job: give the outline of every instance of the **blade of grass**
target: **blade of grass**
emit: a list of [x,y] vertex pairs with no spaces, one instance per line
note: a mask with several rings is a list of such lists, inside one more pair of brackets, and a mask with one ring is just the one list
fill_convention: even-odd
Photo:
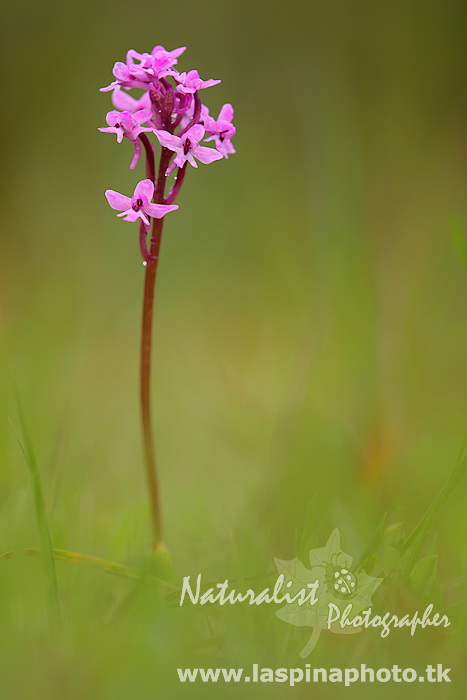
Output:
[[[169,582],[147,573],[135,570],[121,564],[98,557],[61,549],[52,549],[55,560],[81,565],[86,565],[100,570],[109,574],[133,580],[149,580],[159,585],[173,590],[175,586]],[[30,548],[16,552],[6,552],[0,556],[0,561],[9,559],[19,553],[32,556],[41,555],[42,551],[36,548]]]
[[358,559],[353,565],[354,570],[357,571],[363,569],[368,561],[373,555],[384,538],[388,513],[386,512],[378,525],[372,538],[366,548]]
[[438,494],[433,501],[420,521],[406,540],[400,552],[406,556],[401,572],[408,576],[411,572],[414,565],[418,558],[426,540],[430,532],[434,521],[439,511],[444,504],[455,491],[467,474],[467,456],[463,456],[458,462]]
[[39,470],[37,464],[31,441],[26,426],[18,395],[16,391],[18,409],[22,431],[24,438],[24,444],[10,417],[8,420],[13,430],[29,470],[31,481],[36,517],[48,580],[48,606],[51,617],[56,620],[60,618],[60,602],[53,550]]

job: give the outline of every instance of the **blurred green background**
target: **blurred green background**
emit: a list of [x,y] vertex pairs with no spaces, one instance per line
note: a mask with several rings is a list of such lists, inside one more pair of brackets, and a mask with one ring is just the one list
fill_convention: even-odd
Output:
[[[465,267],[455,243],[465,225],[465,4],[454,0],[333,1],[247,2],[51,2],[2,2],[3,75],[0,288],[1,300],[0,553],[40,546],[28,471],[6,415],[18,426],[16,402],[8,374],[15,377],[39,465],[54,546],[140,567],[149,547],[148,513],[141,453],[137,384],[142,272],[135,229],[116,219],[103,197],[106,188],[129,193],[144,171],[129,172],[131,146],[99,133],[111,100],[98,89],[110,82],[112,65],[130,49],[189,46],[179,65],[224,81],[203,96],[214,113],[227,100],[235,104],[236,157],[188,173],[178,212],[167,218],[158,278],[154,362],[155,419],[166,543],[180,577],[201,572],[206,581],[265,576],[274,570],[273,557],[288,559],[323,544],[334,527],[340,527],[344,550],[357,556],[364,550],[384,514],[410,532],[438,492],[456,460],[465,432]],[[51,627],[46,610],[46,579],[41,558],[17,556],[0,562],[0,694],[7,700],[97,699],[110,700],[192,697],[393,697],[465,698],[466,500],[461,487],[438,516],[423,553],[439,555],[438,575],[457,624],[447,632],[396,632],[382,641],[373,630],[351,637],[324,634],[309,662],[315,665],[422,666],[439,662],[453,668],[452,686],[311,686],[178,685],[176,666],[296,666],[310,630],[290,628],[267,606],[252,611],[242,606],[209,614],[166,606],[157,585],[125,581],[94,569],[58,561],[57,571],[64,622],[58,630]]]

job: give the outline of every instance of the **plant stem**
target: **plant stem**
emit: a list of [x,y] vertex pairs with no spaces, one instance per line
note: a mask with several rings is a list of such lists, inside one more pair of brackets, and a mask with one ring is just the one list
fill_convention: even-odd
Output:
[[146,155],[146,176],[150,179],[154,181],[155,179],[154,149],[145,133],[140,133],[139,138],[145,149]]
[[[140,369],[140,394],[144,457],[151,512],[152,536],[154,551],[161,546],[161,515],[154,440],[152,424],[151,397],[151,367],[154,301],[155,297],[155,286],[164,218],[153,220],[151,239],[149,250],[149,258],[146,262],[142,319]],[[155,192],[154,199],[157,204],[163,202],[166,178],[165,172],[172,153],[163,147],[161,155],[157,180],[155,182]]]
[[143,442],[146,472],[151,510],[153,546],[156,550],[161,540],[161,519],[153,432],[152,428],[151,395],[151,364],[153,309],[154,305],[155,285],[158,263],[158,256],[161,239],[163,219],[154,219],[150,252],[153,261],[147,263],[145,274],[142,323],[140,380],[142,425],[143,431]]
[[172,204],[177,197],[183,184],[187,166],[186,162],[182,167],[178,169],[175,183],[172,189],[166,198],[165,201],[166,204]]

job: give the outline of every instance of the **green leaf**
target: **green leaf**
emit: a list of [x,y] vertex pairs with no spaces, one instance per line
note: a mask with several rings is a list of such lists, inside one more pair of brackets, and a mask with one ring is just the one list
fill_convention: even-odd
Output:
[[429,555],[418,562],[413,568],[409,580],[410,587],[414,594],[423,599],[429,599],[432,603],[431,597],[439,595],[439,587],[436,578],[438,559],[438,555]]
[[441,489],[427,510],[425,514],[401,547],[401,552],[404,556],[404,562],[402,566],[402,571],[405,576],[410,577],[411,572],[431,531],[434,522],[441,508],[449,498],[460,486],[467,473],[467,456],[463,455],[459,460]]
[[382,519],[377,527],[371,540],[362,554],[355,564],[355,568],[363,568],[368,563],[384,540],[386,535],[386,527],[387,513],[385,513]]

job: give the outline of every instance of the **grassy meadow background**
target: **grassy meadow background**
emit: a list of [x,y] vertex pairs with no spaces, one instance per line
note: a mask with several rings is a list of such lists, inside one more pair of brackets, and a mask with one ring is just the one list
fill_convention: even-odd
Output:
[[[214,112],[227,100],[236,106],[236,157],[188,173],[178,212],[167,217],[158,276],[154,360],[155,423],[166,543],[176,568],[175,587],[184,575],[202,573],[206,581],[255,577],[255,589],[270,583],[274,557],[286,559],[323,545],[334,528],[340,528],[344,551],[360,556],[384,515],[410,532],[439,492],[457,458],[465,436],[466,377],[465,268],[459,241],[465,228],[465,6],[456,0],[372,2],[368,0],[255,3],[104,1],[3,3],[0,45],[3,56],[0,288],[0,553],[40,546],[30,476],[7,416],[21,430],[11,374],[18,388],[41,477],[53,546],[144,569],[148,565],[149,529],[141,448],[137,381],[143,272],[135,229],[117,219],[102,194],[107,187],[129,193],[144,171],[130,172],[131,146],[98,131],[110,106],[110,96],[97,90],[111,81],[111,67],[130,49],[189,46],[179,65],[224,82],[206,92],[205,100]],[[467,510],[463,483],[437,515],[422,554],[438,554],[438,577],[456,625],[447,632],[395,632],[384,641],[372,630],[350,638],[324,633],[308,663],[327,666],[414,666],[440,662],[454,669],[452,686],[284,686],[179,685],[176,666],[297,666],[310,630],[292,628],[275,617],[273,606],[204,612],[167,605],[165,591],[149,581],[132,582],[87,566],[56,562],[63,623],[54,626],[47,612],[47,579],[42,558],[17,554],[0,562],[0,696],[6,700],[148,700],[156,698],[394,697],[465,698]],[[404,609],[404,592],[388,607]]]

